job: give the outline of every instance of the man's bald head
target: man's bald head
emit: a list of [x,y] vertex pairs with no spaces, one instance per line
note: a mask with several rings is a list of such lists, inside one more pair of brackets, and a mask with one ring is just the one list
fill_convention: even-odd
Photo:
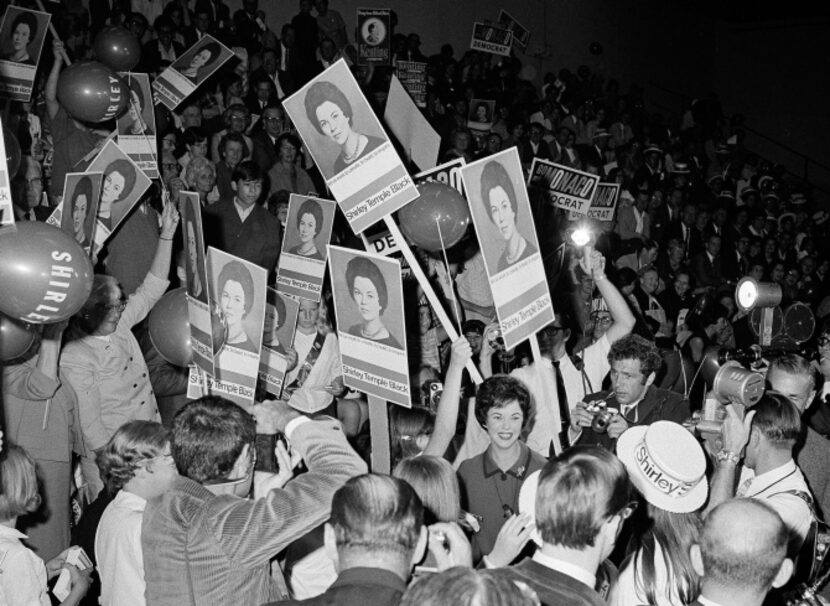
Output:
[[788,533],[783,521],[773,509],[761,501],[754,499],[735,499],[721,504],[711,511],[705,521],[699,543],[700,547],[704,578],[721,586],[761,593],[766,593],[776,579],[787,554]]

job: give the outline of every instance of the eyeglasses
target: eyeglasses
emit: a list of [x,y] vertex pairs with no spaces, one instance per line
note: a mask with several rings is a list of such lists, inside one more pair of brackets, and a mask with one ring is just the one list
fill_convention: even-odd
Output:
[[112,304],[99,304],[99,307],[108,311],[115,310],[122,311],[126,308],[127,304],[127,299],[123,298],[116,303]]

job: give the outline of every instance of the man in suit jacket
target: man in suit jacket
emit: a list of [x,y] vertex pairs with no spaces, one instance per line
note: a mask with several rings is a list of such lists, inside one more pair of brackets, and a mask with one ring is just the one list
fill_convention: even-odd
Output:
[[251,81],[250,91],[245,100],[245,104],[249,111],[251,116],[261,116],[265,108],[271,105],[278,103],[278,99],[276,95],[274,81],[262,72],[255,77]]
[[713,234],[709,236],[706,242],[704,251],[694,256],[691,263],[691,267],[696,286],[715,289],[723,285],[725,279],[723,274],[720,254],[721,250],[721,237]]
[[262,51],[262,66],[256,70],[251,75],[252,81],[263,76],[270,78],[274,84],[276,97],[279,101],[294,93],[297,89],[294,79],[290,72],[280,69],[280,46],[275,49],[269,47]]
[[[496,574],[527,584],[534,590],[543,606],[601,606],[606,603],[594,588],[599,567],[612,552],[624,520],[631,514],[631,487],[623,463],[609,452],[597,447],[576,446],[551,459],[542,470],[530,475],[522,488],[519,507],[524,511],[533,511],[536,525],[535,541],[540,546],[534,555],[513,566],[495,570]],[[531,505],[525,509],[524,503],[539,505]]]
[[691,548],[691,559],[694,570],[702,577],[700,597],[689,606],[730,606],[737,603],[746,606],[761,606],[770,589],[780,587],[790,578],[793,568],[793,562],[786,558],[788,533],[779,515],[762,501],[755,499],[737,499],[722,503],[711,511],[706,518],[698,544]]
[[262,193],[263,174],[258,165],[251,161],[243,161],[234,169],[232,186],[236,193],[235,197],[222,199],[205,209],[204,215],[206,242],[221,250],[263,267],[270,273],[269,280],[274,277],[281,247],[282,231],[280,222],[258,203]]
[[[256,605],[288,595],[278,567],[273,570],[280,576],[272,581],[270,559],[300,537],[329,518],[332,496],[348,479],[366,472],[366,465],[350,447],[336,419],[310,420],[279,400],[253,407],[257,420],[241,408],[221,397],[209,396],[189,403],[177,414],[173,427],[172,450],[179,476],[164,495],[148,500],[143,518],[141,536],[146,584],[146,602],[153,605],[214,604]],[[244,498],[250,491],[253,479],[255,431],[272,434],[281,431],[289,438],[293,450],[300,454],[309,471],[279,488],[280,483],[256,501]]]
[[742,235],[737,238],[734,246],[727,247],[721,254],[722,260],[722,271],[725,279],[736,282],[749,273],[750,267],[750,261],[748,253],[750,242],[749,236]]
[[331,517],[324,528],[324,543],[326,555],[334,562],[339,574],[334,583],[321,595],[304,600],[287,600],[265,606],[321,606],[337,604],[360,604],[364,606],[395,606],[399,604],[414,565],[422,559],[427,545],[427,532],[423,522],[424,512],[422,502],[411,486],[402,480],[385,475],[366,474],[351,479],[334,494],[331,505]]
[[[688,400],[679,394],[652,385],[662,364],[662,358],[655,344],[634,333],[622,338],[612,345],[608,355],[612,388],[610,392],[600,392],[586,397],[584,403],[578,403],[572,411],[571,422],[571,443],[598,445],[614,451],[617,438],[632,425],[648,425],[661,419],[681,423],[690,418],[690,406]],[[606,431],[596,431],[592,425],[595,415],[589,407],[602,399],[607,407],[617,410],[609,420]]]
[[139,65],[136,70],[152,74],[158,74],[184,54],[184,47],[173,39],[175,31],[175,26],[171,20],[164,15],[156,19],[154,26],[157,38],[149,41],[143,46]]
[[684,258],[689,260],[704,249],[700,231],[695,227],[695,223],[697,215],[697,206],[692,202],[688,202],[683,205],[681,212],[680,219],[670,223],[666,233],[667,240],[673,239],[677,239],[683,244],[685,253]]
[[255,128],[251,136],[253,147],[251,159],[262,169],[264,175],[277,163],[278,156],[276,145],[277,138],[287,130],[285,115],[282,106],[278,104],[271,104],[263,110],[261,120],[262,128]]

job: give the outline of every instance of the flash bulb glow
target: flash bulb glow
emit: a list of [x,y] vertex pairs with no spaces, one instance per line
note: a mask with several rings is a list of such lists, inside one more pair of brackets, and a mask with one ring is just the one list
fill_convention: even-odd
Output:
[[585,228],[578,228],[572,232],[571,237],[572,242],[577,246],[585,246],[590,242],[591,238],[591,234],[589,230]]

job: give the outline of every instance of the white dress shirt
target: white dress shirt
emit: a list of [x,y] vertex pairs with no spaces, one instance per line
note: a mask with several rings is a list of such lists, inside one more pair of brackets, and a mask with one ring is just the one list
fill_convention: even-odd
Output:
[[141,542],[142,517],[146,504],[146,499],[122,489],[106,508],[102,516],[96,533],[95,550],[98,570],[101,581],[101,606],[145,606],[145,587],[143,557]]
[[778,513],[791,533],[799,536],[802,542],[806,536],[812,521],[812,515],[809,508],[804,499],[792,494],[780,494],[793,490],[805,493],[811,494],[801,470],[796,466],[795,461],[791,460],[777,468],[756,476],[753,471],[745,466],[742,468],[736,496],[754,498],[764,501]]

